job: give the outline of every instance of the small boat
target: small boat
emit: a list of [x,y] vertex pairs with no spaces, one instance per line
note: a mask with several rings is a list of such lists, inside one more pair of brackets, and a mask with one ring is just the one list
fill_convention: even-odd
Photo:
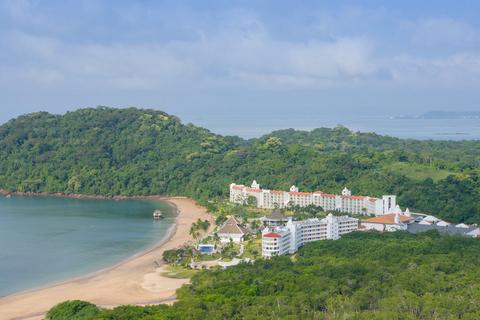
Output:
[[7,197],[5,198],[11,198],[11,195],[9,194],[5,196]]
[[153,218],[156,220],[163,218],[163,213],[159,210],[155,210],[153,214]]

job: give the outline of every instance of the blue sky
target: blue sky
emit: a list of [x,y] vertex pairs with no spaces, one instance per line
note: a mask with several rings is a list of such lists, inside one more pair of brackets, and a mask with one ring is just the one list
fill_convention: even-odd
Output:
[[68,1],[0,0],[0,123],[23,113],[41,110],[60,113],[80,107],[101,105],[150,107],[163,110],[189,120],[211,115],[238,116],[244,114],[267,116],[271,114],[288,116],[297,112],[331,116],[376,114],[389,115],[423,112],[429,110],[480,110],[480,1],[472,1],[360,1]]

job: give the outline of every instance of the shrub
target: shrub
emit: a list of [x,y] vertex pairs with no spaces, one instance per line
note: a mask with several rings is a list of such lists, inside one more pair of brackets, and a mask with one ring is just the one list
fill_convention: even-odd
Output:
[[70,300],[61,303],[52,308],[47,314],[46,320],[87,320],[91,319],[99,313],[100,309],[95,305],[85,301],[75,300]]

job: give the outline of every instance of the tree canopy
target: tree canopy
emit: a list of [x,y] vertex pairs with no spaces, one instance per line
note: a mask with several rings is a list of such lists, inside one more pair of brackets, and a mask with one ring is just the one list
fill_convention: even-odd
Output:
[[148,195],[153,194],[190,196],[202,202],[215,197],[227,197],[229,182],[250,183],[254,178],[267,188],[285,189],[294,184],[305,190],[319,190],[338,193],[347,185],[355,194],[378,196],[384,194],[398,194],[401,205],[410,209],[433,214],[453,222],[480,223],[480,141],[428,141],[406,140],[369,133],[353,132],[343,127],[315,129],[309,132],[290,129],[277,131],[257,139],[245,140],[238,137],[221,136],[191,124],[182,124],[178,118],[159,111],[132,108],[124,109],[99,107],[78,110],[61,115],[54,115],[43,112],[21,116],[0,126],[0,188],[9,191],[34,192],[54,192],[111,195]]
[[476,239],[447,236],[433,231],[416,235],[403,232],[381,234],[360,232],[349,234],[337,241],[329,240],[313,242],[302,248],[294,258],[286,256],[257,261],[253,264],[244,264],[225,270],[212,270],[200,272],[193,276],[191,285],[184,286],[177,291],[178,302],[172,306],[128,307],[124,306],[111,310],[103,310],[98,314],[83,319],[108,320],[201,319],[381,319],[389,320],[412,319],[465,319],[472,320],[480,318],[480,242]]

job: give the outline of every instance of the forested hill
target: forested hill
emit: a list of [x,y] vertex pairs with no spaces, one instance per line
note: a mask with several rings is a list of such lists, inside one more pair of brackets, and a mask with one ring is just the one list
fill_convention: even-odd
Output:
[[66,302],[49,311],[47,319],[109,320],[118,319],[132,320],[215,319],[326,319],[385,320],[433,319],[444,320],[451,319],[480,320],[480,285],[478,281],[480,274],[479,256],[480,246],[478,239],[444,236],[432,231],[416,235],[400,232],[382,234],[358,232],[345,235],[338,241],[318,241],[309,243],[299,251],[295,258],[282,256],[267,260],[258,260],[253,264],[244,264],[224,270],[211,270],[198,273],[191,280],[191,285],[177,289],[177,302],[172,306],[163,305],[142,307],[123,306],[110,310],[99,310],[94,306],[84,302]]
[[342,127],[331,129],[322,128],[310,131],[281,130],[260,138],[246,141],[237,137],[224,137],[195,126],[182,124],[178,118],[159,111],[135,109],[116,109],[100,107],[80,110],[62,115],[36,113],[22,116],[0,126],[0,188],[12,191],[56,192],[113,195],[145,195],[150,194],[187,195],[203,201],[208,197],[227,196],[229,182],[249,183],[256,178],[264,187],[284,189],[294,183],[304,190],[321,190],[327,192],[338,192],[346,185],[355,193],[372,195],[398,194],[400,203],[413,209],[436,214],[450,221],[480,222],[480,141],[451,142],[405,140],[368,133],[356,133]]

